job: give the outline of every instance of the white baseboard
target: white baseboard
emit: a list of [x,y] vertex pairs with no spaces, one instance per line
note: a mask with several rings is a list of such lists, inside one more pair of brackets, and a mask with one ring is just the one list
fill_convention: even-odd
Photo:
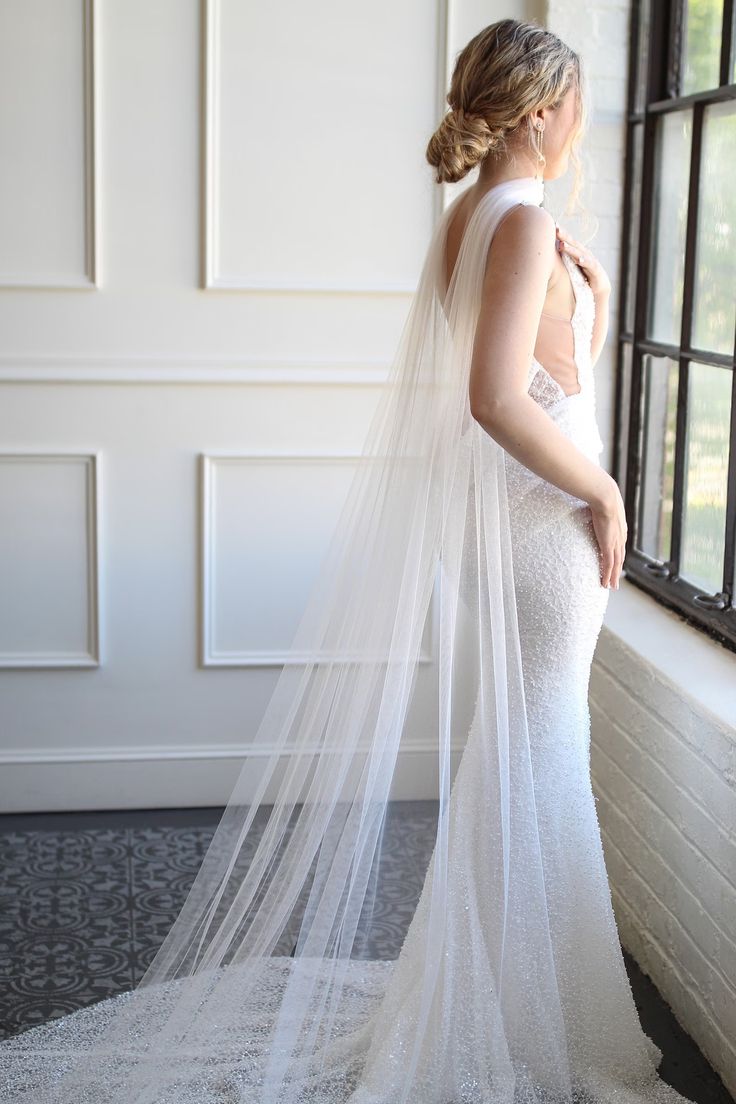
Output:
[[[254,749],[251,754],[227,745],[209,747],[156,747],[94,750],[81,748],[64,750],[40,749],[27,753],[8,751],[0,756],[0,813],[20,813],[101,810],[181,808],[225,805],[231,796],[244,764],[251,763],[253,785],[245,785],[244,802],[248,803],[270,749]],[[435,799],[437,794],[438,749],[427,744],[411,744],[400,750],[391,798],[395,800]],[[271,803],[283,770],[277,769],[264,799]],[[453,749],[452,764],[453,773],[459,763],[462,747]],[[64,794],[63,804],[59,802],[58,794]]]

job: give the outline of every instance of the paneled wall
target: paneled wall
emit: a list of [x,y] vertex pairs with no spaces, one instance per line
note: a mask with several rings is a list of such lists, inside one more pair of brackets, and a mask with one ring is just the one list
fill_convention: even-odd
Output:
[[[0,12],[0,154],[4,168],[0,183],[0,567],[0,808],[8,811],[208,804],[226,801],[245,755],[269,754],[251,739],[282,664],[356,463],[404,322],[435,218],[450,197],[432,181],[424,147],[443,109],[452,22],[445,0],[382,0],[361,10],[338,3],[254,5],[235,0],[110,4],[89,0],[17,0]],[[425,796],[435,762],[426,719],[433,706],[433,606],[396,796]]]

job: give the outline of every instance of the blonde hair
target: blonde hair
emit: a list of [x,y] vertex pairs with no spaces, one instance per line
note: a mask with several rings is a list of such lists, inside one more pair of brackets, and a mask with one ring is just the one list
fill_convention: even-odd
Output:
[[[437,169],[436,182],[457,182],[489,155],[497,159],[508,153],[507,136],[517,131],[531,112],[540,107],[557,108],[572,85],[576,88],[578,107],[578,126],[572,142],[570,155],[575,169],[575,181],[571,203],[577,198],[581,183],[581,163],[577,150],[588,122],[587,89],[579,56],[557,36],[536,23],[506,18],[490,25],[476,35],[457,56],[447,100],[450,109],[429,141],[426,152],[427,161]],[[528,124],[530,149],[536,159],[537,150],[530,124]]]

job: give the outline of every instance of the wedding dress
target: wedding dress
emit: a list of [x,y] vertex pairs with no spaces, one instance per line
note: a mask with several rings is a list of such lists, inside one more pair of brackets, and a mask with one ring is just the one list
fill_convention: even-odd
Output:
[[[438,221],[384,402],[367,442],[365,473],[358,474],[293,649],[320,646],[321,663],[285,669],[261,731],[280,740],[254,794],[251,763],[243,771],[184,908],[138,988],[13,1037],[0,1045],[1,1100],[10,1104],[556,1104],[681,1104],[684,1099],[655,1072],[662,1053],[640,1026],[618,939],[589,770],[590,722],[587,697],[592,658],[610,592],[600,585],[598,553],[589,506],[534,474],[506,453],[469,414],[468,374],[485,259],[500,219],[518,203],[543,203],[543,181],[524,176],[491,188],[470,217],[449,287],[444,286],[443,247],[455,200]],[[437,761],[438,831],[418,904],[396,961],[370,956],[370,936],[380,925],[380,864],[384,821],[432,593],[438,605]],[[595,303],[579,266],[562,254],[576,298],[571,326],[578,390],[566,389],[534,356],[529,367],[529,394],[590,459],[599,462],[602,445],[596,421],[591,345]],[[243,847],[289,733],[294,747],[268,825],[254,854]],[[463,754],[451,783],[450,752],[464,731]],[[315,731],[336,739],[319,744]]]

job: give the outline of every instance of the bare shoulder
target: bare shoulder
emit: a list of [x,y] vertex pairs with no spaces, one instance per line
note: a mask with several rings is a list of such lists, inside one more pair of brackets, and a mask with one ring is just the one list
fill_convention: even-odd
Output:
[[530,204],[520,203],[512,208],[503,215],[494,233],[491,245],[491,251],[495,251],[497,255],[507,255],[513,253],[533,256],[541,254],[548,255],[553,259],[556,237],[556,223],[549,211],[534,203]]
[[508,275],[509,272],[534,274],[538,280],[542,277],[549,282],[554,270],[556,246],[556,223],[550,212],[536,204],[517,204],[503,215],[493,235],[488,254],[486,268],[486,280],[490,282]]

